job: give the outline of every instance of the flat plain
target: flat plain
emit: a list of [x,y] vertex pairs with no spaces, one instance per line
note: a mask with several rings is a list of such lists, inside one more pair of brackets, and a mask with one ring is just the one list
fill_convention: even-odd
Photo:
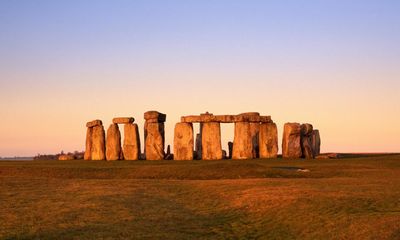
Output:
[[400,239],[400,155],[377,156],[336,159],[300,160],[267,159],[207,161],[111,161],[0,161],[0,239]]

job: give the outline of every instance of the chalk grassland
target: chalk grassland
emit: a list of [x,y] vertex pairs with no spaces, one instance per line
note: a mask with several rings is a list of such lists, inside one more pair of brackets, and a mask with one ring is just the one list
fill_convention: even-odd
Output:
[[[0,239],[7,239],[286,239],[400,239],[400,155],[329,160],[285,160],[205,161],[178,162],[174,161],[134,161],[102,162],[64,161],[0,162]],[[297,168],[307,168],[310,172],[296,172]]]

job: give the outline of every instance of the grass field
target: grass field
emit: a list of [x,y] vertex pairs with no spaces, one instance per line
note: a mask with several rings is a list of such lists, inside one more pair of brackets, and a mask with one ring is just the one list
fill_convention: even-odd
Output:
[[[271,160],[213,161],[118,161],[114,162],[76,161],[0,161],[0,239],[7,239],[400,239],[400,155],[372,157],[318,160],[289,160],[275,159]],[[310,171],[296,171],[303,168]]]

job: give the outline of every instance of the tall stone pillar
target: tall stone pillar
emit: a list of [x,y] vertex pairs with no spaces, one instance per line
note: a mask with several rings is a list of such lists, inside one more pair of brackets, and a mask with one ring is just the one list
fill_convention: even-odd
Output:
[[202,123],[201,131],[202,139],[202,159],[205,160],[218,160],[222,159],[221,135],[220,124],[219,122],[218,122],[206,122]]
[[[196,158],[197,160],[201,160],[202,158],[202,137],[201,132],[197,134],[196,135],[195,150],[196,154]],[[200,130],[201,128],[201,123],[200,125]]]
[[312,159],[314,158],[314,154],[311,143],[311,137],[313,130],[313,126],[310,124],[302,124],[301,127],[301,141],[302,157],[306,158],[307,159]]
[[235,122],[234,138],[233,147],[232,159],[252,159],[253,157],[253,142],[251,134],[250,123],[248,122]]
[[164,123],[166,119],[166,115],[155,111],[149,111],[144,114],[145,121],[145,152],[146,160],[163,160],[165,156],[164,148],[165,142]]
[[138,125],[133,123],[129,123],[124,125],[124,136],[123,151],[123,155],[125,160],[139,160],[140,156],[140,137],[139,132]]
[[319,130],[313,130],[311,137],[311,145],[313,150],[314,156],[316,156],[320,154],[320,148],[321,142]]
[[259,140],[259,150],[260,158],[277,158],[278,150],[278,135],[277,128],[276,124],[271,122],[272,123],[261,123],[260,125]]
[[233,146],[233,142],[229,141],[228,144],[228,158],[231,159],[232,159]]
[[300,158],[302,155],[302,153],[300,141],[300,124],[298,123],[286,123],[284,126],[283,136],[282,143],[282,157],[285,158]]
[[258,122],[250,122],[250,134],[252,141],[252,158],[259,158],[259,139],[260,123]]
[[192,123],[178,123],[175,125],[174,134],[174,160],[193,160],[194,145],[193,132],[193,127]]
[[118,124],[112,123],[109,127],[107,131],[106,142],[106,159],[109,160],[119,160],[121,155],[121,136]]
[[92,138],[91,160],[105,160],[105,132],[103,126],[104,125],[97,125],[93,127]]
[[92,131],[93,131],[92,127],[87,127],[86,139],[85,150],[84,156],[84,160],[91,160],[92,138]]

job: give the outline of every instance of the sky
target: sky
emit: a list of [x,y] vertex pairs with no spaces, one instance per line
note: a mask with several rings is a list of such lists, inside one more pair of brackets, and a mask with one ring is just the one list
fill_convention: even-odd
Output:
[[[174,125],[185,115],[196,115],[207,111],[216,114],[233,114],[256,111],[269,116],[277,123],[280,146],[283,126],[287,122],[311,123],[321,134],[321,152],[400,152],[400,0],[311,0],[307,1],[287,0],[266,1],[212,0],[190,1],[184,0],[102,1],[86,0],[54,1],[21,1],[0,1],[0,156],[31,156],[41,154],[84,150],[87,120],[102,119],[106,129],[114,117],[133,116],[138,124],[143,144],[143,113],[149,110],[157,110],[167,114],[166,131],[166,144],[172,144]],[[227,150],[227,142],[233,140],[233,124],[222,124],[222,148]]]

